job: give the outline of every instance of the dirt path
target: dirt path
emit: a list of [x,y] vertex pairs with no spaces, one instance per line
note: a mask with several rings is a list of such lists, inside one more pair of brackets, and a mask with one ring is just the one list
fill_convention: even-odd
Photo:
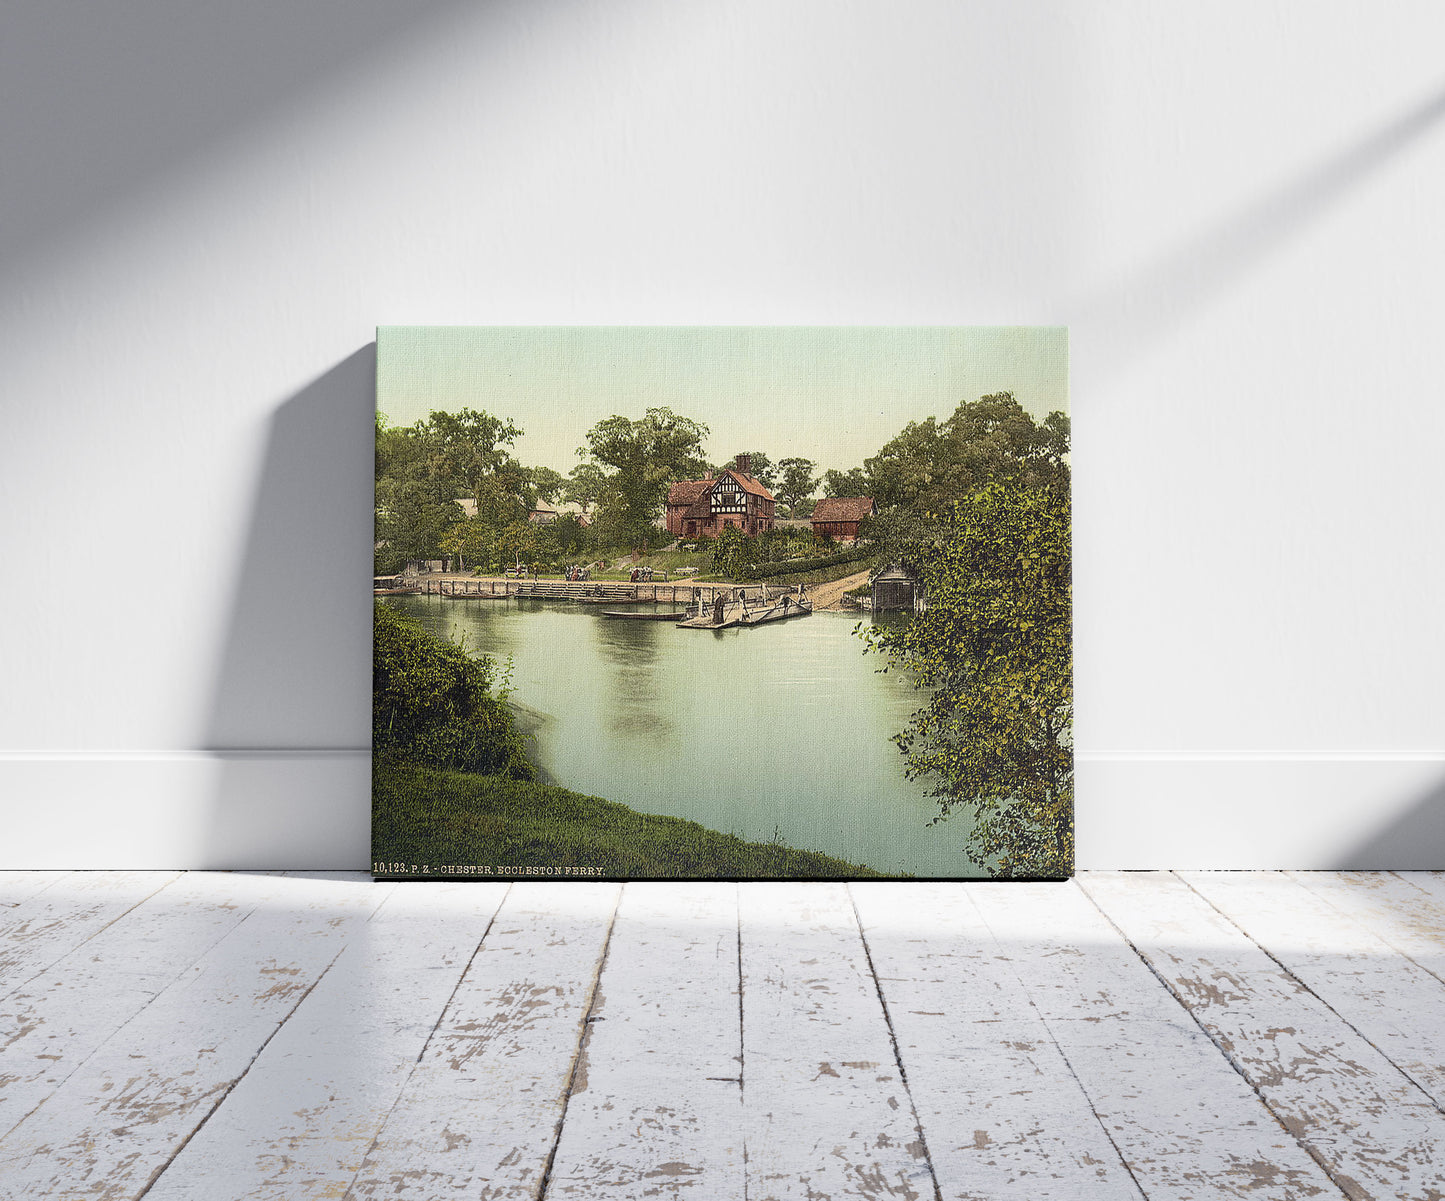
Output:
[[843,607],[840,602],[844,593],[867,582],[870,572],[869,568],[852,575],[827,583],[808,586],[808,595],[812,600],[815,609],[837,609]]

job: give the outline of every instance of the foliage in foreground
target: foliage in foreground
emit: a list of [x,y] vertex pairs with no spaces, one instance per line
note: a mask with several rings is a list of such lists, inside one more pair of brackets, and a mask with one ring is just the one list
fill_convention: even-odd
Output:
[[1073,865],[1073,714],[1070,525],[1067,492],[1059,487],[1037,488],[1013,480],[992,482],[974,492],[941,520],[916,523],[910,541],[895,535],[892,549],[922,575],[929,607],[908,622],[860,631],[870,644],[913,673],[930,698],[897,738],[910,777],[928,781],[941,809],[939,821],[961,805],[977,817],[968,852],[974,862],[1003,876],[1067,876]]
[[870,878],[884,874],[827,856],[771,843],[747,842],[683,819],[641,813],[619,804],[539,783],[431,769],[378,758],[373,769],[373,856],[381,861],[439,865],[465,864],[503,868],[596,868],[603,876],[638,878]]
[[493,659],[471,657],[462,645],[430,635],[415,619],[378,600],[374,606],[373,683],[373,748],[375,756],[407,759],[421,764],[522,779],[534,779],[535,770],[525,755],[525,739],[517,729],[504,697],[490,692],[497,672]]

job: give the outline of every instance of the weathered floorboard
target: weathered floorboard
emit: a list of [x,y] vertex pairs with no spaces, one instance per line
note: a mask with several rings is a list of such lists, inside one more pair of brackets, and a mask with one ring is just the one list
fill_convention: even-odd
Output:
[[0,1137],[10,1131],[104,1043],[259,905],[273,899],[285,885],[279,878],[223,873],[188,873],[150,897],[16,989],[0,1005]]
[[628,883],[620,905],[546,1195],[587,1199],[691,1196],[724,1200],[743,1197],[742,1060],[739,990],[737,885],[732,884]]
[[941,1195],[951,1201],[1087,1201],[1109,1199],[1137,1201],[1141,1195],[1020,981],[1013,962],[1005,960],[964,887],[953,884],[889,883],[851,884],[870,954],[886,1003]]
[[1168,873],[1142,879],[1092,873],[1085,885],[1286,1126],[1328,1170],[1345,1195],[1357,1198],[1439,1198],[1445,1175],[1445,1118],[1424,1092],[1363,1037],[1182,880]]
[[0,999],[66,956],[145,900],[180,877],[177,872],[76,872],[0,912]]
[[966,1201],[1438,1198],[1445,1173],[1445,878],[1437,873],[1086,874],[1079,884],[519,884],[480,883],[376,885],[356,876],[328,879],[153,873],[0,874],[0,953],[15,973],[0,1013],[0,1178],[0,1197],[199,1198],[643,1198],[898,1197]]
[[1384,942],[1439,979],[1445,982],[1445,899],[1438,894],[1440,873],[1343,872],[1288,872],[1289,877],[1329,903],[1332,908],[1375,933]]
[[1338,1195],[1333,1182],[1279,1123],[1188,1014],[1075,884],[1013,884],[977,888],[969,891],[1078,1080],[1143,1193],[1152,1201],[1200,1201],[1220,1197],[1294,1199]]
[[512,887],[478,953],[472,959],[423,1055],[377,1137],[348,1196],[376,1198],[536,1198],[557,1140],[582,1034],[620,894],[618,885],[581,883],[560,887],[524,882]]
[[391,889],[355,876],[343,886],[335,879],[287,879],[276,900],[251,914],[110,1039],[0,1143],[6,1185],[13,1196],[127,1198],[139,1195],[222,1100],[332,961],[349,935]]
[[0,870],[0,909],[13,908],[30,897],[57,883],[72,873],[58,870],[32,871]]
[[839,884],[752,884],[740,885],[741,949],[743,990],[743,1087],[748,1201],[820,1197],[932,1198],[936,1191],[913,1103],[899,1070],[892,1039],[846,886]]
[[298,1201],[342,1196],[362,1165],[363,1158],[397,1098],[508,888],[504,883],[411,883],[392,892],[367,924],[359,928],[333,965],[275,1036],[223,1104],[168,1167],[147,1195],[147,1201],[226,1201]]
[[1445,984],[1362,925],[1336,911],[1327,901],[1281,873],[1189,873],[1180,877],[1426,1092],[1438,1107],[1445,1106]]

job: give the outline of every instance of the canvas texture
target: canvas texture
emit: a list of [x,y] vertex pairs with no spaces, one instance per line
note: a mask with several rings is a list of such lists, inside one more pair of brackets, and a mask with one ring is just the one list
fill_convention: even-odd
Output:
[[1066,878],[1074,860],[1070,455],[1066,330],[1051,327],[382,327],[377,336],[373,709],[373,875],[388,879],[645,879]]

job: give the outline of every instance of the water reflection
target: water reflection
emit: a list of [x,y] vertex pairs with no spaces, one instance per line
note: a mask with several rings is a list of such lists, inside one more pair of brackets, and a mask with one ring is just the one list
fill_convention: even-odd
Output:
[[968,827],[957,818],[930,828],[937,809],[918,783],[904,779],[902,758],[892,738],[922,701],[907,679],[894,672],[878,673],[882,658],[863,654],[856,615],[826,613],[751,629],[681,630],[666,622],[612,620],[563,602],[510,600],[474,602],[403,596],[392,600],[437,633],[466,636],[473,649],[514,663],[514,699],[550,717],[536,728],[535,756],[542,769],[567,788],[616,800],[643,811],[683,817],[755,841],[774,839],[888,871],[947,877],[975,874],[962,851]]
[[615,733],[669,739],[675,729],[672,719],[660,705],[654,682],[659,651],[660,622],[604,618],[598,615],[592,623],[602,657],[609,669],[612,699],[605,712],[606,725]]

